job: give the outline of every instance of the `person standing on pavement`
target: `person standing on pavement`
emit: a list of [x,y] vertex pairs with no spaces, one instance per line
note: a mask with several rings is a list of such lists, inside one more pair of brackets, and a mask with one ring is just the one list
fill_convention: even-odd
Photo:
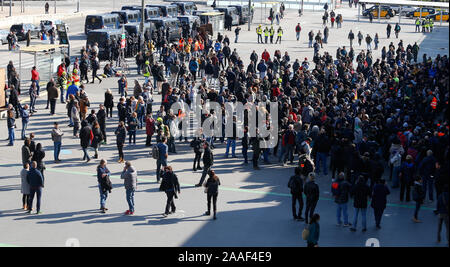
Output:
[[423,178],[423,190],[425,195],[424,199],[426,199],[426,194],[428,190],[429,195],[429,199],[432,203],[434,200],[434,178],[436,170],[436,163],[437,161],[433,154],[433,150],[428,150],[426,153],[426,157],[422,160],[418,168],[420,176]]
[[281,39],[283,34],[283,30],[282,30],[281,26],[280,26],[277,31],[277,38],[275,42],[276,45],[278,42],[278,40],[281,45]]
[[100,198],[100,209],[101,213],[105,213],[109,209],[107,208],[106,207],[106,201],[108,196],[108,192],[110,193],[112,188],[112,184],[110,180],[110,176],[111,174],[109,170],[106,165],[107,161],[103,159],[101,159],[99,164],[97,167],[97,177],[99,190]]
[[353,33],[351,29],[348,35],[348,39],[350,40],[350,47],[352,48],[353,41],[355,37],[354,33]]
[[391,34],[392,28],[391,24],[389,22],[386,28],[387,38],[389,39]]
[[100,128],[98,121],[94,121],[93,123],[92,130],[93,137],[92,139],[91,146],[94,148],[95,152],[94,156],[93,157],[94,159],[98,159],[98,150],[100,146],[104,139],[103,134]]
[[207,174],[209,174],[210,171],[212,166],[213,166],[214,158],[213,153],[208,142],[204,142],[203,145],[204,150],[203,157],[203,166],[204,164],[202,175],[200,180],[198,184],[194,185],[197,187],[198,187],[202,186]]
[[26,163],[31,164],[32,153],[30,147],[30,139],[25,137],[24,144],[21,149],[22,155],[22,164],[25,165]]
[[29,89],[30,105],[30,113],[32,114],[36,112],[37,112],[35,108],[36,101],[38,96],[37,91],[37,87],[35,82],[32,82]]
[[34,82],[36,86],[37,90],[37,96],[41,95],[40,94],[40,84],[39,86],[40,78],[39,73],[36,68],[36,66],[33,66],[33,67],[31,71],[31,80],[32,84]]
[[37,165],[37,168],[41,173],[44,178],[44,170],[46,169],[44,164],[45,152],[42,148],[42,144],[40,143],[38,143],[34,152],[33,151],[32,161],[36,161]]
[[9,110],[7,114],[8,118],[7,119],[8,135],[8,139],[9,141],[8,146],[12,146],[14,145],[15,137],[15,129],[16,127],[14,113],[12,110]]
[[112,112],[114,105],[114,97],[110,89],[107,89],[104,96],[104,102],[103,104],[106,109],[106,116],[109,116],[111,119],[112,117]]
[[446,231],[447,242],[447,246],[448,246],[449,238],[449,219],[448,215],[449,211],[449,191],[448,184],[446,184],[445,186],[444,184],[443,192],[438,196],[437,203],[437,211],[439,218],[438,222],[437,241],[439,244],[441,241],[441,235],[440,235],[442,228],[442,224],[445,223]]
[[103,104],[99,104],[99,109],[96,115],[97,121],[100,127],[100,130],[102,134],[103,139],[101,143],[101,144],[105,144],[107,143],[106,124],[106,120],[107,114],[106,112]]
[[318,247],[318,242],[320,234],[320,227],[318,221],[319,223],[320,218],[319,214],[314,214],[311,218],[311,222],[308,228],[309,230],[309,234],[307,240],[307,247]]
[[166,168],[167,164],[168,153],[167,138],[164,136],[162,136],[160,141],[157,145],[156,148],[158,151],[157,165],[156,174],[157,181],[158,183],[160,182],[161,174],[161,165]]
[[89,162],[90,160],[90,158],[87,149],[88,151],[88,148],[91,144],[94,136],[93,135],[92,129],[91,127],[86,120],[83,120],[81,123],[82,128],[81,128],[79,136],[80,138],[80,142],[83,153],[84,153],[83,160],[88,160],[85,162]]
[[400,201],[403,202],[405,194],[406,192],[406,202],[409,202],[411,197],[411,185],[413,184],[414,180],[414,176],[416,172],[416,164],[415,164],[411,155],[407,155],[406,158],[405,162],[403,162],[400,168],[399,174],[398,174],[400,182]]
[[[304,221],[304,218],[300,215],[302,215],[303,207],[303,180],[300,174],[301,174],[301,170],[298,166],[295,169],[295,175],[291,177],[288,183],[288,188],[290,188],[290,190],[292,198],[292,209],[293,219],[296,220],[300,221]],[[299,210],[297,214],[296,210],[296,204],[297,200],[299,203]]]
[[59,126],[58,122],[54,122],[54,127],[52,130],[51,134],[52,140],[54,143],[54,159],[55,163],[59,163],[61,160],[59,159],[59,155],[61,150],[62,140],[62,136],[64,135],[63,131],[59,128]]
[[241,29],[238,25],[235,29],[235,43],[239,42],[238,41],[239,33]]
[[22,202],[23,210],[28,210],[28,203],[30,192],[30,186],[27,180],[27,176],[30,169],[30,165],[28,162],[24,164],[23,168],[20,173],[21,179],[21,184]]
[[34,197],[36,194],[37,199],[36,210],[36,214],[41,214],[40,210],[41,204],[42,187],[43,189],[44,187],[44,180],[43,176],[39,170],[37,168],[37,162],[33,161],[31,165],[32,166],[30,170],[28,171],[27,176],[27,181],[30,186],[30,193],[27,206],[28,210],[26,213],[31,214],[33,203]]
[[209,174],[209,177],[204,186],[205,186],[205,191],[207,194],[207,210],[204,215],[206,216],[210,216],[211,214],[211,199],[213,203],[213,219],[216,220],[217,218],[216,213],[217,215],[217,207],[218,189],[220,185],[220,181],[218,177],[212,169]]
[[422,178],[421,177],[417,177],[415,182],[414,183],[413,191],[412,196],[413,194],[413,199],[416,203],[416,205],[414,215],[412,219],[414,223],[418,223],[422,222],[418,219],[418,213],[422,204],[423,204],[424,200],[426,197],[426,193],[424,190],[422,182],[423,182]]
[[54,81],[53,83],[53,78],[52,78],[48,85],[47,89],[47,93],[48,101],[50,105],[50,114],[54,116],[55,112],[56,102],[59,96],[59,93],[57,88],[56,87]]
[[295,29],[296,34],[296,38],[298,42],[300,38],[301,28],[300,23],[298,23]]
[[164,214],[162,215],[165,217],[176,212],[176,207],[174,202],[174,198],[178,198],[177,193],[180,194],[180,187],[177,175],[173,173],[172,167],[170,166],[165,166],[164,168],[164,172],[162,175],[162,180],[159,191],[160,190],[165,192],[167,196],[167,200]]
[[314,172],[312,172],[308,174],[308,180],[305,184],[304,188],[304,192],[306,197],[305,221],[306,224],[308,224],[308,218],[312,218],[315,210],[315,208],[319,199],[319,187],[315,182],[315,178],[316,176]]
[[357,35],[358,39],[358,43],[360,47],[362,42],[363,37],[362,33],[359,31]]
[[383,213],[386,207],[387,201],[387,197],[390,193],[390,191],[386,184],[386,182],[384,179],[380,179],[374,187],[372,191],[372,197],[371,206],[374,210],[375,221],[377,230],[378,229],[382,229],[380,225]]
[[31,30],[28,30],[26,34],[25,33],[26,45],[28,47],[30,46],[31,38]]
[[398,38],[399,33],[401,30],[401,28],[399,24],[397,22],[394,28],[394,30],[397,40]]
[[335,202],[337,205],[337,210],[336,214],[337,218],[337,225],[340,226],[342,225],[341,216],[342,213],[344,217],[344,227],[347,227],[351,225],[349,222],[348,217],[348,213],[347,211],[349,198],[350,188],[351,185],[346,181],[345,180],[345,175],[342,171],[338,176],[338,177],[337,181],[333,182],[332,185],[332,192],[334,199],[335,197]]
[[117,148],[118,146],[119,159],[118,163],[123,163],[124,161],[123,147],[126,139],[126,129],[123,121],[119,121],[119,123],[117,129],[115,130],[116,140]]
[[314,148],[316,151],[316,162],[315,160],[316,174],[319,175],[320,173],[320,165],[322,162],[323,166],[323,172],[326,177],[328,174],[328,168],[327,159],[329,154],[331,150],[331,143],[326,133],[325,129],[321,129],[320,133],[314,142]]
[[19,104],[20,115],[22,119],[22,123],[21,138],[23,140],[25,140],[26,136],[26,130],[29,122],[30,114],[29,108],[28,104],[25,104],[23,107]]
[[369,187],[366,183],[365,177],[360,176],[357,182],[352,189],[350,193],[354,200],[354,206],[355,210],[353,224],[350,229],[353,233],[356,231],[358,216],[361,212],[362,220],[362,228],[363,226],[362,232],[365,232],[367,230],[366,219],[366,214],[368,203],[368,198],[372,195]]
[[124,168],[121,174],[121,179],[125,180],[124,181],[124,185],[126,192],[126,198],[129,208],[125,213],[125,215],[134,215],[135,209],[134,195],[136,190],[137,190],[137,178],[138,180],[137,172],[130,162],[126,160]]

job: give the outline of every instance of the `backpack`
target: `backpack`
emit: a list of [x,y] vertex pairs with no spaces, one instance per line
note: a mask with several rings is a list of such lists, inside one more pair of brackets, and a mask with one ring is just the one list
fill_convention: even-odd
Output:
[[315,167],[314,164],[310,158],[305,155],[301,155],[299,159],[299,166],[301,169],[301,174],[305,176],[306,176],[311,172],[313,172]]
[[152,158],[155,159],[159,159],[159,149],[157,145],[153,145],[151,153],[152,154]]

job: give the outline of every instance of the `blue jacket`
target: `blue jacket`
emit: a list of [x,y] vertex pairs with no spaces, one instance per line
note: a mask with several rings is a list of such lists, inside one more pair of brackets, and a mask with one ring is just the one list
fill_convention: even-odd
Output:
[[309,235],[307,239],[307,242],[316,245],[318,244],[319,237],[320,235],[320,227],[318,223],[311,223],[309,227]]
[[44,179],[41,172],[39,170],[32,168],[30,168],[30,170],[27,174],[27,181],[31,188],[32,187],[43,187],[44,185]]
[[265,63],[261,62],[257,65],[257,70],[260,72],[265,72],[267,71],[267,67]]
[[70,94],[71,94],[75,96],[79,89],[77,85],[73,84],[69,86],[66,93],[66,97],[67,99]]
[[29,119],[30,115],[29,110],[26,110],[20,105],[19,104],[21,116],[22,118],[22,122],[24,123],[28,123],[29,121]]

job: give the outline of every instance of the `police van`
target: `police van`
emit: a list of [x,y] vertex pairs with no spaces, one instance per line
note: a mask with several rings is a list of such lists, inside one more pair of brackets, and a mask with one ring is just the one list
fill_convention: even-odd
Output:
[[198,26],[200,26],[200,17],[196,16],[188,15],[181,15],[183,16],[179,16],[176,18],[180,21],[181,25],[189,25],[191,29],[194,22],[196,21]]
[[155,7],[160,9],[160,13],[162,17],[174,17],[178,16],[178,7],[175,5],[164,5],[153,4],[149,5],[146,5],[146,7]]
[[176,41],[181,38],[181,34],[182,30],[180,22],[177,18],[153,18],[146,21],[154,24],[156,30],[162,28],[164,32],[165,35],[166,33],[166,29],[169,29],[169,42]]
[[86,48],[89,44],[91,46],[95,44],[96,43],[98,44],[99,52],[98,57],[100,60],[107,59],[106,48],[107,40],[110,39],[114,42],[115,41],[116,42],[121,39],[122,31],[121,29],[99,29],[95,30],[91,30],[87,35]]
[[248,17],[252,15],[251,14],[249,15],[249,7],[245,5],[229,5],[229,7],[234,7],[237,9],[239,16],[239,24],[243,24],[248,23],[249,19],[250,18]]
[[[144,19],[147,20],[151,18],[157,18],[161,16],[160,11],[160,9],[155,7],[145,7],[144,10]],[[140,12],[142,11],[142,7],[140,6],[135,5],[131,5],[129,6],[122,6],[121,10],[137,10]]]
[[129,23],[140,22],[141,20],[141,12],[138,10],[122,10],[118,11],[112,11],[111,14],[117,14],[119,15],[120,25],[123,25]]
[[[140,23],[129,23],[124,25],[124,28],[128,35],[131,36],[134,34],[137,35],[140,33]],[[150,37],[154,29],[154,24],[150,23],[144,23],[144,35],[146,34]]]
[[198,9],[197,8],[196,4],[193,2],[172,2],[171,4],[178,6],[178,14],[181,15],[193,15],[193,12]]
[[88,34],[91,30],[102,29],[118,29],[120,26],[120,22],[119,15],[117,14],[101,14],[99,15],[90,15],[86,16],[85,25],[85,34]]
[[216,7],[215,10],[221,12],[223,12],[226,17],[227,14],[231,16],[232,20],[232,26],[239,25],[240,21],[240,18],[239,13],[236,7]]

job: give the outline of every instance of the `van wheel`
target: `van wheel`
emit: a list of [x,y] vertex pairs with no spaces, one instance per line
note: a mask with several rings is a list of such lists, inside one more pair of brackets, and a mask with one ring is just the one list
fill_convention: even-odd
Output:
[[386,19],[390,19],[390,15],[386,15]]

